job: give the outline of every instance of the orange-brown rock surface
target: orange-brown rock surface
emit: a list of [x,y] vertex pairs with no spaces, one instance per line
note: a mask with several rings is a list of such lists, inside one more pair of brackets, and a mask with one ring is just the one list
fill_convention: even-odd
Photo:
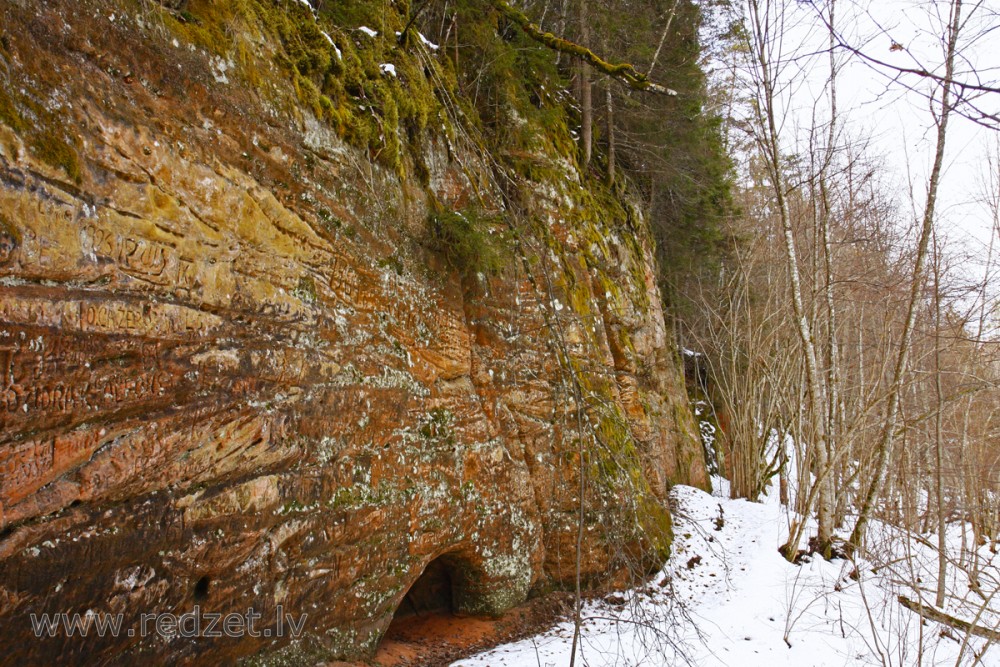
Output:
[[[463,274],[421,242],[431,200],[461,210],[490,172],[481,155],[430,133],[420,140],[429,175],[426,184],[381,165],[303,109],[283,113],[209,53],[160,30],[141,29],[149,3],[127,0],[1,0],[0,7],[0,645],[3,664],[224,664],[244,657],[305,662],[370,654],[412,584],[435,558],[446,565],[457,612],[497,614],[537,589],[571,582],[575,563],[580,433],[585,432],[587,513],[582,558],[585,578],[596,581],[618,567],[628,544],[649,553],[642,531],[669,528],[650,506],[672,482],[705,484],[703,463],[664,319],[642,219],[583,216],[580,178],[570,161],[549,159],[560,177],[528,185],[522,213],[540,224],[524,226],[506,267],[494,276]],[[257,610],[272,631],[275,608],[307,616],[302,637],[198,638],[147,636],[33,638],[31,613],[122,613],[124,628],[137,628],[142,613],[190,611],[195,606],[221,613]],[[277,78],[267,85],[293,100],[292,84]],[[498,185],[486,185],[484,196],[500,210]]]

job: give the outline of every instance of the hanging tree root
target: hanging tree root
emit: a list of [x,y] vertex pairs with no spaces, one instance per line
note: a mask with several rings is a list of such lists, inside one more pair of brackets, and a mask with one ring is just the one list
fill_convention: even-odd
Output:
[[936,609],[911,600],[904,596],[899,596],[898,599],[901,605],[925,619],[941,623],[961,631],[993,641],[1000,641],[1000,631],[987,628],[957,618]]
[[675,91],[650,81],[647,76],[637,71],[631,63],[612,64],[604,60],[585,47],[542,30],[530,21],[527,16],[516,9],[503,0],[492,0],[492,3],[503,16],[515,23],[531,38],[552,49],[583,60],[598,70],[622,81],[633,89],[670,95],[677,95]]

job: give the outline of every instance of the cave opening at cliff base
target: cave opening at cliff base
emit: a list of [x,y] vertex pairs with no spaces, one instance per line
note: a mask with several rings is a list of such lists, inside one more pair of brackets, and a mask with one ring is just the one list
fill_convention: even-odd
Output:
[[382,642],[423,640],[423,633],[416,630],[430,624],[430,619],[440,617],[456,617],[455,591],[452,583],[455,577],[453,561],[446,556],[441,556],[431,561],[411,586],[396,609],[391,623]]
[[433,560],[424,570],[407,592],[394,615],[394,619],[401,619],[433,613],[454,615],[455,609],[452,564],[446,556]]
[[462,595],[467,594],[462,583],[470,573],[464,569],[461,560],[451,553],[432,560],[410,587],[397,608],[392,621],[381,642],[375,660],[380,665],[414,664],[428,657],[429,651],[440,657],[442,651],[458,651],[479,644],[492,628],[493,620],[464,615],[460,610],[463,606]]

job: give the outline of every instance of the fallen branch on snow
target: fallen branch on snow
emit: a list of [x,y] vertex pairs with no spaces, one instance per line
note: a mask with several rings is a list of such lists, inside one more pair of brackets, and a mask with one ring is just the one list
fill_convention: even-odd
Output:
[[1000,631],[986,628],[955,617],[929,606],[911,600],[901,595],[897,598],[903,606],[925,619],[941,623],[961,631],[993,641],[1000,641]]

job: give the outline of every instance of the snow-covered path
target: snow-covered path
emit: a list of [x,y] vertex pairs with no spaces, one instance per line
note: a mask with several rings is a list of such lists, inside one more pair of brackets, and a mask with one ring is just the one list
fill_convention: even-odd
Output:
[[[676,487],[672,492],[675,521],[674,552],[669,562],[651,584],[586,605],[581,664],[593,666],[669,665],[728,666],[954,665],[962,652],[961,664],[975,664],[974,651],[982,651],[984,640],[976,639],[963,648],[963,635],[933,623],[921,624],[917,616],[899,605],[896,595],[910,590],[897,569],[885,568],[873,575],[870,563],[859,566],[864,584],[858,582],[851,561],[814,559],[797,566],[787,563],[776,550],[788,537],[787,512],[778,502],[752,503],[713,496],[689,487]],[[500,647],[454,664],[463,667],[561,667],[568,664],[573,625],[564,622],[543,635]],[[1000,666],[1000,648],[984,652],[979,664]]]

